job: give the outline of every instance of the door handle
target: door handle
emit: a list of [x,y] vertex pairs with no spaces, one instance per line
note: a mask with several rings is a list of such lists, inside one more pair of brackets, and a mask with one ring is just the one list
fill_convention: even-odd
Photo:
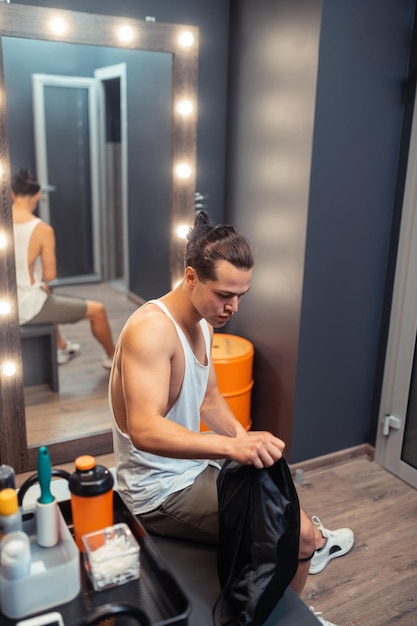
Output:
[[385,436],[389,436],[390,430],[391,429],[399,430],[401,425],[401,419],[393,415],[385,415],[383,421],[383,435]]

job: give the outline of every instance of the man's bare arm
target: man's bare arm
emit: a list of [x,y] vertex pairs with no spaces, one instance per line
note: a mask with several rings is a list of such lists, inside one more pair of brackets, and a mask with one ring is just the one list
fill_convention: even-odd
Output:
[[139,449],[159,455],[177,458],[231,458],[242,463],[263,467],[272,464],[281,457],[284,443],[270,433],[261,432],[249,438],[243,428],[242,436],[226,436],[222,434],[208,434],[194,433],[164,417],[168,406],[171,374],[171,361],[174,356],[178,341],[176,332],[169,320],[156,315],[137,319],[127,326],[121,338],[121,348],[120,365],[122,377],[124,398],[127,414],[127,431],[134,445]]

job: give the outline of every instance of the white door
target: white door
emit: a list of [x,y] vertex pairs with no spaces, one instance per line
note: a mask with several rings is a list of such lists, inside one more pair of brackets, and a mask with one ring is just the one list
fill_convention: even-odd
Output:
[[417,129],[417,104],[415,105],[407,173],[394,291],[380,410],[376,448],[376,461],[411,485],[417,488],[417,365],[416,342],[417,318]]
[[36,162],[37,176],[43,191],[39,207],[39,216],[54,227],[56,239],[57,269],[57,283],[84,282],[101,279],[101,255],[99,185],[97,92],[95,78],[33,74],[32,79]]

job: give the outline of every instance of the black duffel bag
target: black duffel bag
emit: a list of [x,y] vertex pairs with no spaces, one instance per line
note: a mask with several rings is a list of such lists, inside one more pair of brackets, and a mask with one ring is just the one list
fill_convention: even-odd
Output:
[[270,468],[258,469],[250,465],[242,465],[233,461],[226,461],[219,474],[217,482],[219,505],[219,533],[217,558],[218,576],[222,592],[221,623],[239,626],[259,626],[263,624],[282,596],[295,574],[298,566],[300,519],[299,501],[289,468],[283,457]]

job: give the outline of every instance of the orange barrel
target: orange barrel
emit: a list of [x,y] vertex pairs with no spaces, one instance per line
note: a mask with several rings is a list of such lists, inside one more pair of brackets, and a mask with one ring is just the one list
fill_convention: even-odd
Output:
[[[253,385],[252,371],[253,367],[254,348],[251,342],[241,337],[229,334],[215,333],[213,339],[212,358],[216,373],[219,389],[234,415],[248,431],[251,426],[251,393]],[[209,430],[202,421],[200,427],[203,432]]]

